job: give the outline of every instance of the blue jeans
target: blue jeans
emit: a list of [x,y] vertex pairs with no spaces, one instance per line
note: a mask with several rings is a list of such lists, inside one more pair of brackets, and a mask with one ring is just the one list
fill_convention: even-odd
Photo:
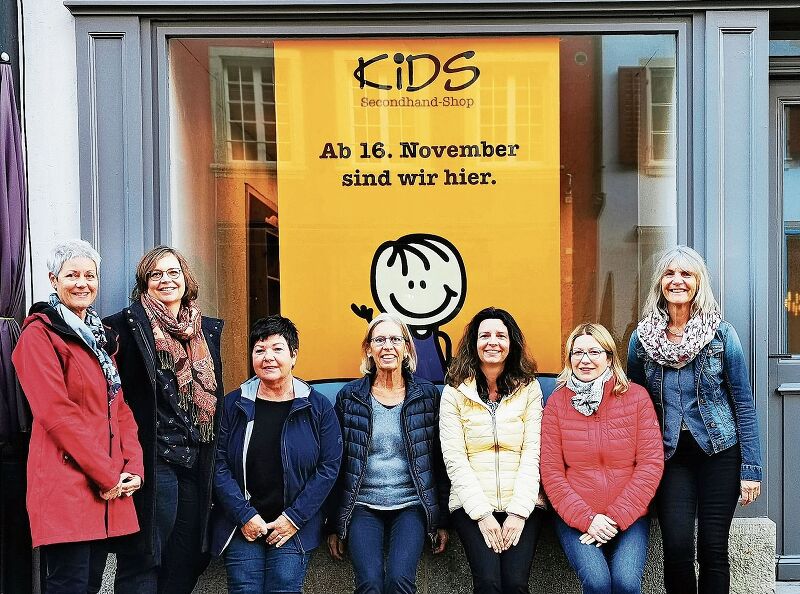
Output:
[[556,515],[555,528],[562,547],[570,564],[575,571],[581,583],[584,594],[639,594],[641,590],[642,577],[647,554],[650,522],[647,516],[641,518],[601,547],[583,544],[579,540],[582,532],[567,525],[561,518]]
[[[375,510],[362,505],[356,505],[351,520],[347,544],[355,575],[355,594],[412,594],[416,592],[416,578],[417,566],[423,550],[426,534],[426,518],[422,506],[415,506],[394,510]],[[388,555],[385,555],[385,543],[388,539]],[[384,567],[384,556],[387,560]]]
[[[461,507],[451,513],[451,522],[456,529],[463,546],[472,574],[474,594],[528,594],[531,568],[542,525],[544,514],[543,510],[536,508],[526,521],[518,544],[501,553],[496,553],[487,546],[476,521],[471,519]],[[508,515],[503,512],[493,512],[501,527]]]
[[263,538],[249,543],[238,529],[224,552],[225,564],[228,580],[229,594],[301,593],[311,553],[301,551],[296,537],[288,540],[280,549],[266,543]]
[[202,552],[201,532],[202,528],[197,518],[201,516],[200,473],[195,469],[190,469],[167,463],[159,458],[155,472],[156,490],[154,528],[155,533],[153,553],[117,554],[116,594],[190,594],[211,558]]
[[41,559],[46,568],[46,576],[43,592],[47,594],[93,594],[100,591],[102,584],[102,578],[107,559],[106,544],[104,540],[74,542],[45,545],[41,547]]

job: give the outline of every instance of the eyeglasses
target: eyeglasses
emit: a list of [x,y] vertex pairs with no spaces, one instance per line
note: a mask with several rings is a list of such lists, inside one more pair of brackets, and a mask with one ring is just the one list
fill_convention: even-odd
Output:
[[179,268],[173,268],[165,271],[158,270],[154,270],[150,272],[147,276],[148,280],[155,281],[157,282],[162,280],[163,276],[166,274],[169,279],[174,280],[178,279],[182,274],[182,270]]
[[610,352],[598,349],[591,349],[587,351],[577,349],[570,352],[570,357],[575,360],[578,361],[582,360],[585,355],[589,355],[588,356],[590,360],[595,361],[601,358],[603,354],[610,354]]
[[373,337],[370,341],[372,344],[378,347],[382,347],[388,340],[393,346],[399,346],[405,343],[405,339],[401,336],[391,336],[387,337],[381,336],[376,336],[378,337]]

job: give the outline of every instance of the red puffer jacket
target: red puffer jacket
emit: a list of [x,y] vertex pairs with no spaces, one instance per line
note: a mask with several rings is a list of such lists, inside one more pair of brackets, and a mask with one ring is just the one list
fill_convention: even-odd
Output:
[[578,530],[586,532],[595,514],[601,513],[611,517],[623,531],[645,514],[662,476],[664,463],[662,437],[650,397],[643,387],[632,383],[627,391],[618,396],[611,393],[615,382],[607,381],[599,409],[588,417],[576,411],[571,404],[573,392],[564,386],[556,390],[547,401],[542,422],[541,472],[543,485],[551,503],[564,522]]
[[45,304],[35,304],[25,323],[12,357],[21,384],[34,415],[28,462],[27,510],[29,514],[33,546],[103,539],[137,532],[139,528],[132,497],[123,496],[107,502],[98,493],[115,487],[123,471],[144,477],[141,448],[137,436],[137,425],[120,391],[109,408],[106,380],[96,356],[54,309]]

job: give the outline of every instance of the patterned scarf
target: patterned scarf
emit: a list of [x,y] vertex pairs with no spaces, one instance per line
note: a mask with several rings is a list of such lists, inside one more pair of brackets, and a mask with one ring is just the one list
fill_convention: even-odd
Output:
[[650,358],[659,364],[677,369],[684,367],[694,359],[702,348],[706,346],[713,338],[721,322],[720,312],[699,313],[692,316],[685,327],[683,336],[680,343],[673,343],[667,339],[666,330],[669,321],[667,317],[657,311],[653,311],[639,322],[637,327],[639,340]]
[[117,368],[108,353],[103,348],[107,342],[105,332],[99,316],[92,307],[87,308],[83,321],[72,311],[63,304],[56,293],[52,293],[49,297],[49,304],[58,311],[62,318],[78,335],[89,347],[97,358],[107,383],[108,402],[110,406],[122,386]]
[[151,325],[155,341],[158,361],[161,368],[173,371],[177,379],[179,395],[179,406],[184,410],[191,412],[193,421],[199,428],[202,442],[210,442],[213,438],[213,421],[217,400],[215,394],[217,386],[213,363],[208,346],[201,330],[201,313],[192,301],[188,307],[182,305],[176,319],[163,303],[145,293],[140,299]]
[[584,382],[575,377],[574,373],[569,376],[565,386],[575,393],[571,400],[573,408],[580,413],[588,417],[595,413],[598,409],[601,403],[603,395],[604,385],[613,375],[609,366],[600,376],[588,382]]

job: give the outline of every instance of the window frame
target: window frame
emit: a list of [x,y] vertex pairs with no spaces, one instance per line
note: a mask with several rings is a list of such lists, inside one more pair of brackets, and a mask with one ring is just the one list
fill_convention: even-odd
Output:
[[[274,51],[273,47],[263,48],[224,46],[209,48],[209,68],[213,122],[215,163],[211,166],[217,170],[224,170],[246,168],[257,168],[276,169],[276,160],[267,159],[265,143],[268,143],[262,129],[265,123],[261,91],[261,82],[256,83],[254,74],[254,96],[258,159],[233,159],[230,132],[230,112],[228,92],[228,66],[235,64],[255,65],[261,60],[274,61]],[[273,75],[273,90],[275,80]],[[273,107],[275,102],[273,93]]]

